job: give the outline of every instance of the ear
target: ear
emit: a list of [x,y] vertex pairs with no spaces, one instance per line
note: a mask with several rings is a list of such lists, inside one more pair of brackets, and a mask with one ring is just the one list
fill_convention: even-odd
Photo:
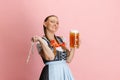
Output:
[[47,26],[45,21],[43,24],[45,27]]

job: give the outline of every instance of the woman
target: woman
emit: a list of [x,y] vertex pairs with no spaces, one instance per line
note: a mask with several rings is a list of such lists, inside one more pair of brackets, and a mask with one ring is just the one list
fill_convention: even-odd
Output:
[[32,37],[32,41],[36,42],[40,42],[37,44],[37,48],[39,52],[39,53],[41,56],[45,65],[41,73],[39,80],[74,80],[72,75],[67,64],[68,63],[70,63],[73,57],[75,50],[75,48],[71,48],[70,51],[67,49],[65,43],[61,37],[55,35],[55,33],[58,29],[59,28],[59,24],[58,17],[54,15],[49,15],[51,16],[46,17],[46,19],[45,19],[43,24],[44,32],[45,35],[41,38],[42,37],[36,36]]

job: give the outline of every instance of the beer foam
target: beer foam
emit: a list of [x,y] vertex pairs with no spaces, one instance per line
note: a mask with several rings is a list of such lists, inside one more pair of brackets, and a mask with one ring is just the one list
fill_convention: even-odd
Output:
[[79,33],[79,31],[77,30],[72,30],[69,32],[75,33]]

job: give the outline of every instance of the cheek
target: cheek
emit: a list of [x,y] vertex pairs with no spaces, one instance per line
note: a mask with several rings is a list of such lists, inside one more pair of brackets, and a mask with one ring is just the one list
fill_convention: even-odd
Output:
[[53,27],[55,25],[53,24],[48,24],[48,27]]

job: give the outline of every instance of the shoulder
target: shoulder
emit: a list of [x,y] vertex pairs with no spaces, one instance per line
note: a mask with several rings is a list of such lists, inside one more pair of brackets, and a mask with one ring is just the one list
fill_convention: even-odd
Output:
[[64,37],[60,35],[59,37],[58,35],[56,36],[61,38]]
[[56,38],[61,39],[63,39],[63,36],[56,36]]
[[[48,45],[48,41],[45,36],[42,36],[43,43],[44,41],[46,45],[47,43]],[[37,42],[37,45],[40,45],[40,42]]]
[[62,36],[56,36],[57,38],[58,39],[62,42],[66,42],[65,38]]

